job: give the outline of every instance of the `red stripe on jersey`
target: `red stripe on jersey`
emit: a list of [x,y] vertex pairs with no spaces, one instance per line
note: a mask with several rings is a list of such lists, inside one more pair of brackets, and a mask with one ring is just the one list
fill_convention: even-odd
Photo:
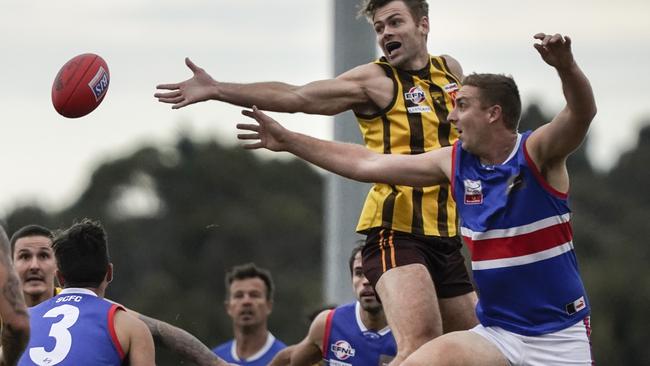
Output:
[[328,348],[330,333],[331,333],[332,319],[334,315],[336,309],[332,309],[328,315],[326,321],[325,329],[322,346],[322,351],[323,359],[327,359]]
[[472,253],[472,260],[476,261],[509,258],[522,256],[540,252],[566,243],[572,240],[572,230],[569,222],[552,226],[529,233],[511,237],[488,239],[473,241],[470,237],[464,236],[462,237]]
[[109,310],[108,319],[108,327],[111,338],[121,360],[124,360],[125,354],[120,343],[116,333],[115,328],[114,320],[115,314],[118,310],[125,311],[125,310],[121,305],[113,304]]

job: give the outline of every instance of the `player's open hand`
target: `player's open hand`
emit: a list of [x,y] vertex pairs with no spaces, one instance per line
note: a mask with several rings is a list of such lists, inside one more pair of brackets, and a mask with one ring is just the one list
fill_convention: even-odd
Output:
[[265,148],[274,151],[281,151],[285,150],[284,146],[285,142],[285,137],[288,131],[276,121],[261,111],[255,105],[251,110],[243,110],[242,114],[257,121],[257,124],[237,124],[237,129],[244,131],[251,131],[251,133],[241,133],[237,135],[239,140],[257,140],[256,142],[245,144],[243,148],[250,149],[256,149]]
[[543,33],[534,34],[534,38],[539,40],[542,42],[534,44],[534,46],[540,54],[543,60],[548,64],[558,69],[570,67],[575,63],[571,49],[571,39],[567,36],[563,36],[559,34],[550,35]]
[[189,58],[185,58],[185,62],[188,67],[193,73],[193,77],[180,83],[168,84],[161,84],[156,87],[157,89],[170,90],[169,92],[158,92],[154,94],[158,101],[165,103],[173,104],[172,109],[178,109],[194,103],[205,101],[210,99],[212,94],[212,88],[217,82],[203,69],[194,64]]

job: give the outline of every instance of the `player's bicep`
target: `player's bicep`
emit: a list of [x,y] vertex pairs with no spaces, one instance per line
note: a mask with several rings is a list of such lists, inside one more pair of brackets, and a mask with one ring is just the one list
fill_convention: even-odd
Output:
[[544,165],[549,162],[565,160],[564,159],[570,154],[578,148],[584,140],[588,130],[589,124],[574,120],[574,116],[565,108],[554,117],[552,121],[542,126],[533,132],[528,140],[527,147],[531,156],[536,163],[540,165]]

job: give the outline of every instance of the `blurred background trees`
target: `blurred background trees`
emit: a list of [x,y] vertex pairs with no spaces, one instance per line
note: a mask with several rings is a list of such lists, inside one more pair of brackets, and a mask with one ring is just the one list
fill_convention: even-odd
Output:
[[[270,330],[287,344],[299,341],[307,330],[307,315],[322,304],[322,264],[323,178],[313,168],[298,160],[267,160],[237,147],[224,147],[215,142],[198,142],[181,135],[173,148],[147,146],[124,158],[103,162],[92,174],[89,184],[76,202],[61,211],[51,212],[33,205],[16,207],[4,220],[9,233],[26,224],[37,223],[53,228],[68,227],[73,221],[87,217],[100,220],[108,232],[112,258],[117,276],[109,288],[109,297],[145,314],[162,319],[190,331],[211,347],[230,338],[232,333],[229,319],[224,310],[224,272],[233,265],[251,261],[272,271],[277,287],[274,311],[270,320]],[[583,147],[570,158],[571,192],[576,250],[592,306],[593,346],[596,362],[607,365],[650,365],[650,350],[645,346],[647,313],[650,308],[650,271],[647,266],[650,255],[650,209],[650,172],[644,165],[650,154],[650,127],[640,132],[639,145],[622,156],[616,167],[606,173],[595,171],[589,163]],[[521,131],[533,128],[550,119],[538,105],[532,104],[523,113]],[[183,362],[160,350],[157,356],[159,365],[177,365]]]

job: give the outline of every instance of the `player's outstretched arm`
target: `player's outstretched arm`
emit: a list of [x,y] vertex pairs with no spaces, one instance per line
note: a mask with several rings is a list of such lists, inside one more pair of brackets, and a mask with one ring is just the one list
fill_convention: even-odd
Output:
[[558,163],[563,164],[567,156],[580,146],[596,113],[596,104],[592,89],[588,79],[576,63],[571,48],[571,38],[557,34],[551,35],[539,33],[533,37],[540,41],[534,45],[544,61],[556,69],[561,81],[566,103],[565,107],[555,116],[551,122],[541,127],[532,134],[527,145],[530,152],[538,164],[542,166]]
[[315,318],[310,326],[307,336],[300,342],[284,349],[276,355],[268,366],[311,366],[318,362],[322,359],[322,352],[321,347],[326,326],[327,316],[331,310],[325,310]]
[[[203,69],[194,64],[190,59],[186,58],[185,62],[193,74],[191,78],[179,83],[157,85],[158,92],[153,95],[161,102],[171,104],[173,109],[181,108],[194,103],[210,100],[215,100],[249,108],[256,104],[261,109],[280,112],[301,112],[313,114],[334,115],[360,105],[371,103],[370,97],[366,93],[366,83],[390,80],[385,77],[378,66],[370,64],[360,66],[341,75],[334,79],[316,81],[302,86],[297,86],[279,82],[263,82],[244,84],[228,83],[216,81]],[[392,86],[388,85],[387,91],[392,93]]]
[[146,324],[150,331],[156,344],[165,348],[175,353],[184,359],[201,366],[225,366],[229,364],[217,356],[212,351],[193,335],[186,331],[165,322],[142,315],[131,310],[127,310],[136,316]]
[[256,141],[243,146],[248,149],[255,149],[264,148],[274,151],[287,151],[322,168],[356,181],[418,186],[429,186],[445,182],[450,175],[451,167],[451,146],[417,155],[378,154],[360,145],[323,140],[294,132],[286,129],[254,106],[252,111],[244,110],[243,114],[256,120],[257,124],[237,124],[238,129],[250,132],[237,134],[240,140]]
[[16,365],[29,340],[29,317],[17,275],[16,274],[9,256],[10,250],[9,240],[3,228],[0,226],[0,317],[2,320],[2,333],[0,342],[2,347],[2,353],[0,357],[0,365]]
[[126,356],[129,365],[134,366],[151,366],[155,365],[155,352],[154,343],[151,334],[143,321],[121,309],[116,311],[114,319],[115,330],[119,341]]

